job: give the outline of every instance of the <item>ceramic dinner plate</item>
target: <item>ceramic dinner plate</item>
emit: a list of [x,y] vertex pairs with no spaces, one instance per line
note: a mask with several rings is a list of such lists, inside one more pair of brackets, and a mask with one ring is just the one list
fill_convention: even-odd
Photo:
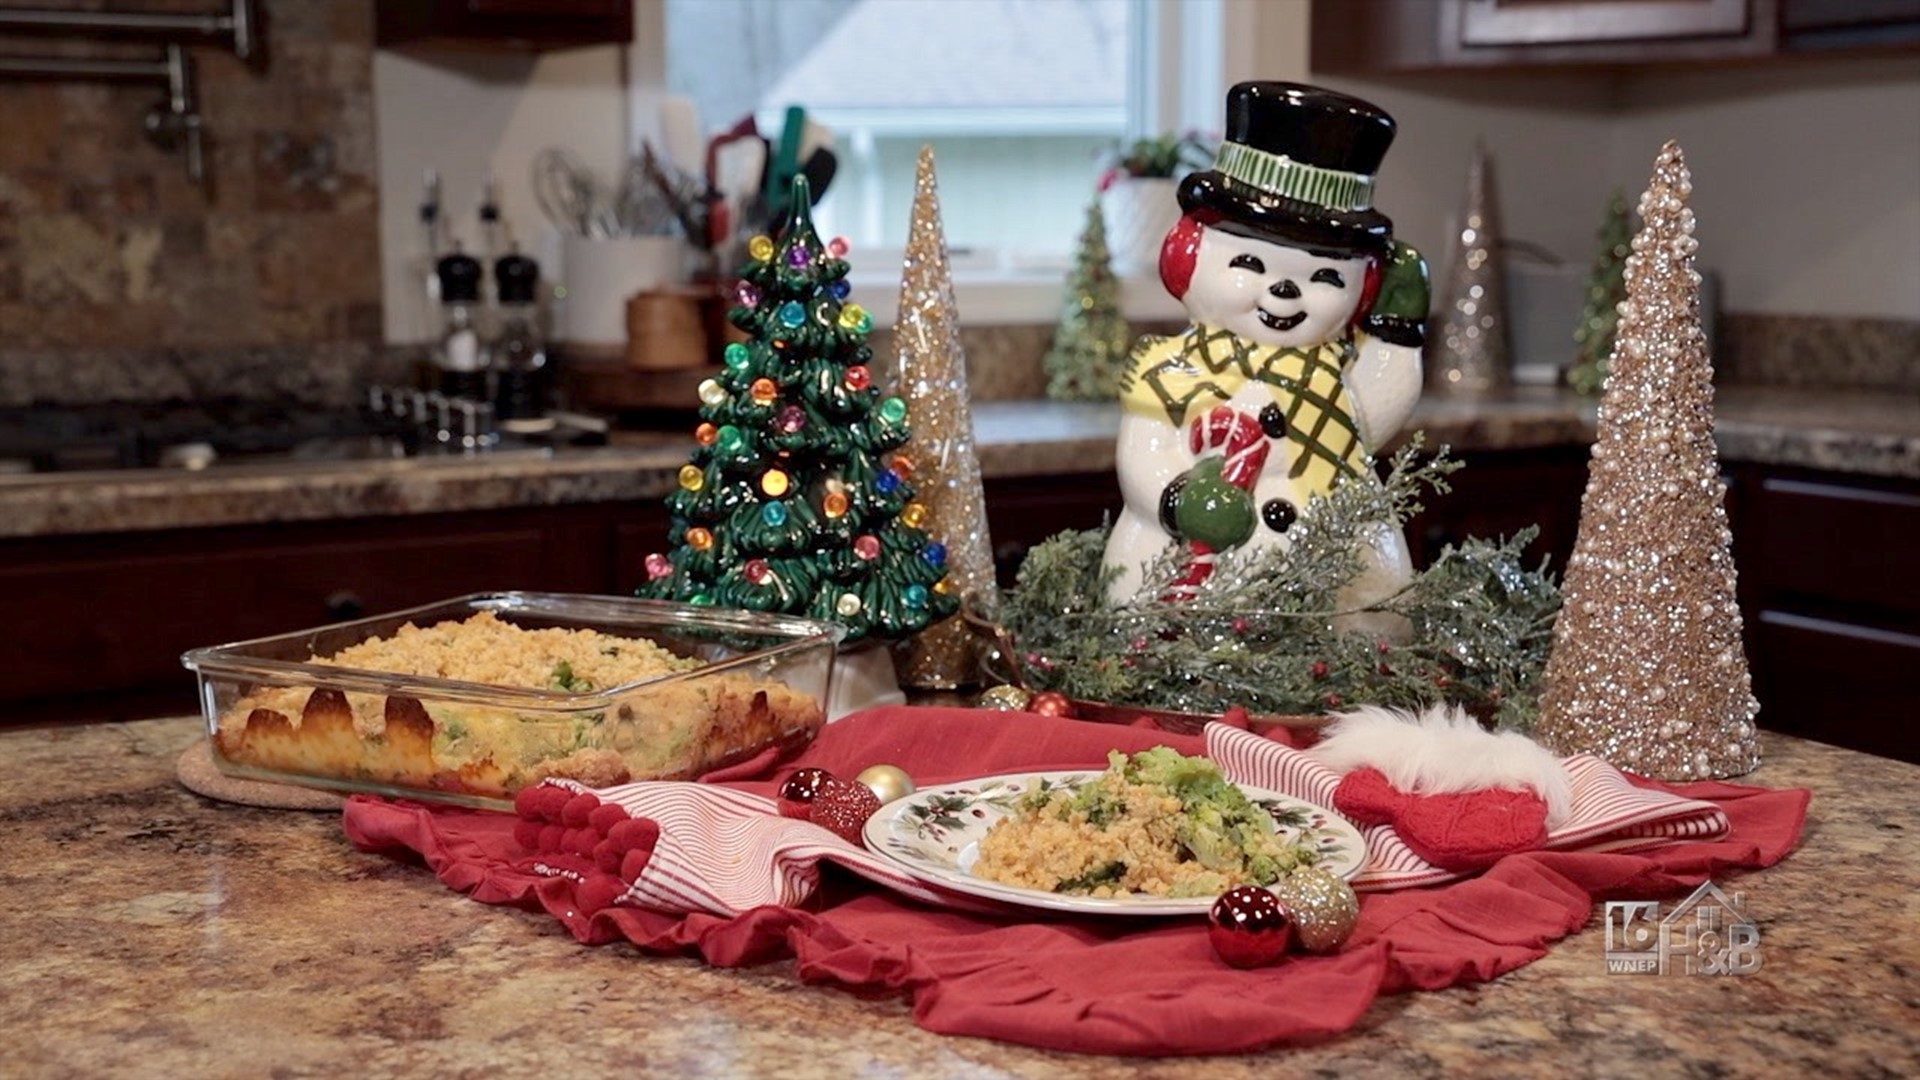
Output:
[[[981,839],[995,823],[1013,814],[1017,798],[1042,785],[1073,789],[1098,777],[1100,770],[1006,774],[926,789],[886,805],[867,822],[864,832],[867,847],[917,878],[959,892],[1030,907],[1074,913],[1143,916],[1206,914],[1213,902],[1212,897],[1174,899],[1141,894],[1113,899],[1066,895],[998,883],[972,874]],[[1344,879],[1351,878],[1364,867],[1365,851],[1363,836],[1349,823],[1332,811],[1281,793],[1243,784],[1240,789],[1272,817],[1277,832],[1288,842],[1304,837],[1322,856],[1320,865]]]

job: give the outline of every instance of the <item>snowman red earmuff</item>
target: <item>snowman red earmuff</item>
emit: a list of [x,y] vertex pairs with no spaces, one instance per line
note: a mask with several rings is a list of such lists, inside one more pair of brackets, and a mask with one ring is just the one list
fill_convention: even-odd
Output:
[[1163,285],[1176,300],[1183,300],[1191,284],[1204,231],[1210,221],[1199,214],[1190,212],[1183,215],[1169,231],[1163,241],[1159,259],[1159,272]]

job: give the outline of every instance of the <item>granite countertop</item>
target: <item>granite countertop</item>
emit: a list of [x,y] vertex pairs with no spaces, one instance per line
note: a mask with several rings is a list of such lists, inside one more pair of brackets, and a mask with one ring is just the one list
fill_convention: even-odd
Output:
[[0,820],[7,838],[6,903],[0,917],[0,1071],[16,1077],[625,1075],[831,1078],[862,1076],[1014,1077],[1266,1077],[1281,1071],[1334,1075],[1914,1075],[1920,1072],[1920,948],[1912,933],[1920,876],[1918,767],[1768,733],[1755,784],[1808,786],[1816,791],[1804,847],[1778,866],[1734,881],[1761,932],[1762,968],[1748,977],[1607,975],[1599,916],[1540,961],[1487,984],[1383,998],[1350,1035],[1320,1045],[1202,1062],[1124,1060],[1059,1054],[919,1031],[903,998],[867,998],[797,983],[790,962],[728,972],[688,959],[647,958],[624,946],[581,947],[544,915],[476,904],[446,889],[424,868],[357,852],[342,838],[336,814],[261,810],[209,802],[173,780],[175,757],[201,734],[195,719],[0,732]]
[[[216,467],[203,472],[135,471],[0,478],[0,537],[42,536],[647,499],[667,494],[689,448],[686,438],[673,432],[626,435],[609,448],[463,458]],[[1812,391],[1794,388],[1732,387],[1719,391],[1717,437],[1726,460],[1809,467],[1868,475],[1920,478],[1920,397],[1886,392]],[[1119,411],[1112,405],[992,400],[974,405],[977,449],[988,478],[1104,472],[1112,470]],[[1446,444],[1463,451],[1512,450],[1583,444],[1593,436],[1594,404],[1556,388],[1521,388],[1497,396],[1425,399],[1406,428],[1425,430],[1430,445]]]

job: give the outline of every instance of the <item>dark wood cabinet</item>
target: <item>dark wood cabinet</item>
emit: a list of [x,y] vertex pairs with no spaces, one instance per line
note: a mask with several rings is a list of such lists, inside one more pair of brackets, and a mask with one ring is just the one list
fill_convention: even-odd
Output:
[[1034,545],[1062,531],[1096,528],[1116,514],[1123,503],[1116,474],[1109,473],[989,479],[984,485],[997,577],[1002,586],[1011,586],[1022,560]]
[[1464,466],[1450,477],[1451,491],[1423,499],[1424,509],[1407,525],[1406,537],[1415,566],[1426,566],[1446,547],[1474,537],[1493,539],[1511,537],[1527,527],[1538,527],[1538,534],[1526,549],[1530,566],[1545,558],[1556,576],[1564,570],[1576,539],[1580,500],[1585,488],[1589,450],[1584,446],[1557,446],[1519,450],[1482,451],[1458,455]]
[[0,541],[0,595],[8,596],[10,615],[0,629],[0,722],[57,721],[186,712],[193,708],[192,679],[178,664],[186,649],[403,608],[471,592],[516,589],[595,593],[631,591],[629,565],[665,538],[665,507],[652,503],[573,506],[309,523]]
[[436,47],[533,51],[632,42],[633,36],[633,0],[378,0],[375,7],[376,44],[383,48],[427,48]]
[[1749,657],[1763,726],[1850,748],[1920,762],[1920,740],[1914,734],[1914,714],[1919,706],[1920,628],[1920,482],[1864,478],[1801,470],[1737,465],[1731,468],[1730,514]]
[[1920,0],[1312,0],[1311,65],[1317,73],[1359,75],[1436,70],[1583,66],[1616,67],[1708,62],[1747,62],[1814,50],[1900,48],[1920,42]]

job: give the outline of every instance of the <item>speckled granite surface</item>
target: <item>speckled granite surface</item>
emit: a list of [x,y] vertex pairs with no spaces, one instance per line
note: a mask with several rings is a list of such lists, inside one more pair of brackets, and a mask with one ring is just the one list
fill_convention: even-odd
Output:
[[[230,467],[194,474],[155,471],[0,478],[0,537],[106,532],[659,498],[669,491],[689,442],[674,433],[630,436],[611,449],[561,452],[549,458],[505,455],[493,459]],[[1787,388],[1734,387],[1719,391],[1718,439],[1726,460],[1808,467],[1869,475],[1920,478],[1920,395],[1891,391],[1817,391]],[[1111,471],[1119,414],[1114,406],[1031,401],[986,401],[975,405],[976,446],[986,476],[1009,477]],[[1593,432],[1594,404],[1553,388],[1522,388],[1494,397],[1423,400],[1407,430],[1425,429],[1430,445],[1447,444],[1464,451],[1532,448],[1589,442]]]
[[1606,975],[1599,918],[1544,959],[1490,984],[1382,999],[1351,1035],[1325,1044],[1236,1059],[1133,1061],[1056,1054],[917,1030],[902,999],[869,999],[797,983],[789,963],[736,971],[576,944],[545,916],[475,904],[447,890],[426,870],[353,851],[330,814],[247,809],[204,801],[174,783],[173,759],[200,733],[194,720],[0,732],[0,826],[7,839],[0,918],[0,1072],[13,1077],[610,1076],[1035,1078],[1318,1075],[1845,1076],[1920,1074],[1920,947],[1913,936],[1920,875],[1918,768],[1768,733],[1758,784],[1810,786],[1817,792],[1804,848],[1779,866],[1737,881],[1762,934],[1762,969],[1744,978]]

